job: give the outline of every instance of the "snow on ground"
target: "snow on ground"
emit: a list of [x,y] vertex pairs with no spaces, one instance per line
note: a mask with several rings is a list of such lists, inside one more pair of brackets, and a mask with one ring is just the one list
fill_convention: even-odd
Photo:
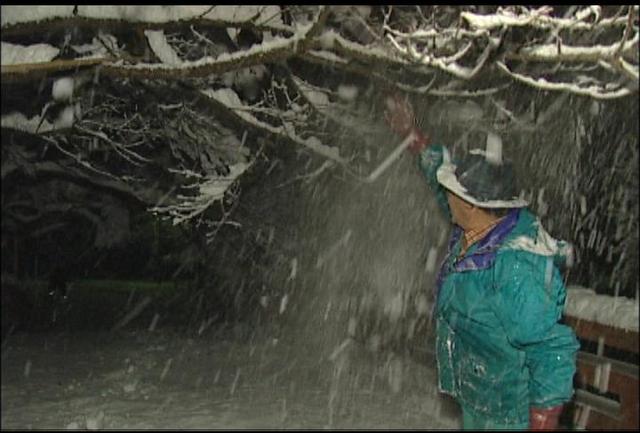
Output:
[[[283,337],[277,340],[267,333],[239,327],[233,329],[211,328],[200,336],[166,330],[114,332],[47,332],[11,335],[2,342],[1,429],[193,429],[321,428],[458,429],[460,424],[458,406],[437,391],[435,362],[428,356],[422,359],[370,352],[357,343],[342,345],[329,356],[322,357],[296,340]],[[566,314],[627,329],[638,330],[638,305],[636,300],[599,295],[590,289],[570,285],[568,292]]]
[[6,340],[2,352],[2,429],[148,429],[306,428],[390,428],[409,429],[460,428],[456,405],[437,394],[435,383],[435,365],[426,365],[402,358],[376,357],[356,345],[333,360],[316,358],[309,350],[297,350],[295,345],[267,338],[257,341],[241,343],[236,335],[220,333],[195,338],[169,332],[138,332],[125,333],[17,334]]

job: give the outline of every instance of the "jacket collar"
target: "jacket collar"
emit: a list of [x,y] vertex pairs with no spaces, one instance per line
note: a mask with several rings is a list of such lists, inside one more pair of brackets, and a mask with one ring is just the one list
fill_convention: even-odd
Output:
[[[459,261],[454,266],[456,271],[465,271],[485,269],[491,266],[495,260],[497,250],[503,243],[508,234],[513,230],[518,221],[520,213],[520,208],[513,208],[505,217],[501,222],[497,225],[479,242],[476,250]],[[463,233],[462,229],[455,225],[448,247],[447,254],[437,275],[434,296],[435,300],[431,314],[433,318],[443,281],[449,272],[448,265],[453,249]]]
[[[455,268],[458,271],[481,269],[485,269],[491,265],[495,258],[495,252],[502,244],[507,236],[513,229],[517,223],[520,212],[520,208],[514,208],[484,237],[478,242],[476,250],[466,256],[461,260],[456,263]],[[452,237],[452,242],[449,246],[449,255],[453,247],[462,235],[462,230],[457,227],[457,232]]]

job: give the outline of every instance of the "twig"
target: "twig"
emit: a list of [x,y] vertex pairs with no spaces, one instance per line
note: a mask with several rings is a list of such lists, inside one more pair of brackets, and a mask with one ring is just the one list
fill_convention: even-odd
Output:
[[632,93],[632,90],[628,88],[621,88],[614,91],[607,91],[601,86],[592,86],[585,88],[579,86],[575,83],[556,83],[550,82],[543,78],[533,78],[525,75],[512,72],[503,62],[495,62],[499,69],[511,77],[519,81],[531,86],[546,90],[563,91],[567,91],[573,93],[598,99],[613,99],[626,96]]

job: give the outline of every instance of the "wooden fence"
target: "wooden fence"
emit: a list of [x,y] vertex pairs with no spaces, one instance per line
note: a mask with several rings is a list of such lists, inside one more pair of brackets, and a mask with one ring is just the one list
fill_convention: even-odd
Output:
[[576,393],[570,408],[573,414],[572,424],[575,429],[600,430],[630,429],[637,430],[639,426],[639,404],[638,371],[639,335],[638,331],[620,329],[598,323],[566,316],[565,323],[573,328],[582,344],[577,361]]

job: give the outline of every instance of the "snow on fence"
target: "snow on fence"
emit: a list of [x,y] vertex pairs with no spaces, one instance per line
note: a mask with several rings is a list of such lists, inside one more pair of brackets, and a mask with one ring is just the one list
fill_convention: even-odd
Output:
[[638,330],[638,300],[596,294],[594,290],[576,286],[569,286],[567,290],[567,299],[565,309],[565,322],[574,329],[582,344],[577,359],[578,368],[575,399],[570,407],[573,412],[573,425],[579,429],[632,429],[637,430],[640,424],[639,419],[638,357],[640,340]]
[[638,299],[631,299],[624,297],[616,297],[596,294],[595,290],[575,285],[571,285],[567,287],[567,298],[565,306],[565,314],[569,316],[618,328],[628,330],[639,331],[639,304]]

